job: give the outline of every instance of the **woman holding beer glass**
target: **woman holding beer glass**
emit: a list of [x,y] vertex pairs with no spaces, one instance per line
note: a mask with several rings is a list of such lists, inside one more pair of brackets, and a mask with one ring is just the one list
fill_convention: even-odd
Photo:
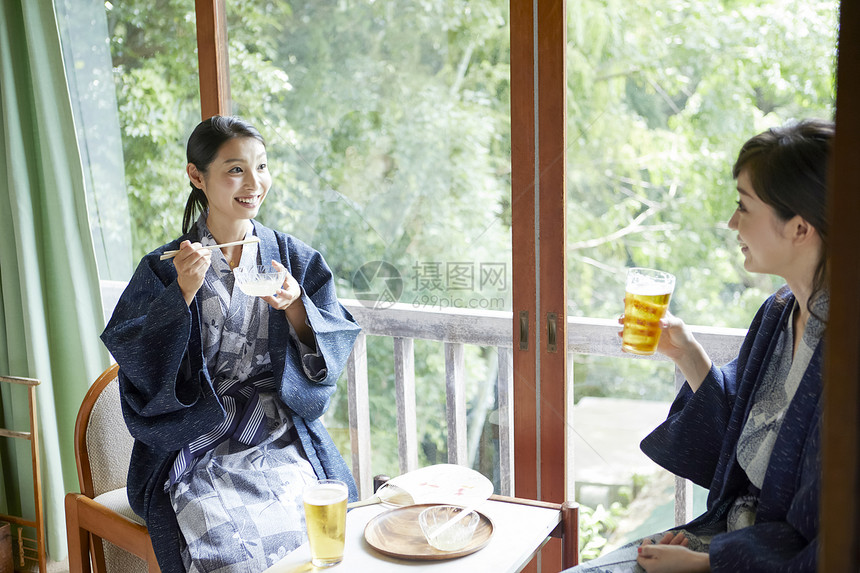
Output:
[[[193,187],[184,211],[183,236],[143,257],[101,338],[118,362],[123,413],[135,443],[128,475],[128,496],[133,510],[145,519],[162,572],[209,571],[263,571],[305,540],[302,496],[304,486],[329,477],[345,482],[353,499],[357,490],[348,468],[319,419],[325,411],[360,328],[337,300],[332,273],[318,252],[289,235],[269,229],[254,220],[271,186],[264,141],[257,130],[238,118],[216,116],[200,123],[188,139],[186,171]],[[235,287],[233,267],[252,269],[260,265],[273,267],[282,278],[269,296],[250,296]],[[178,250],[172,259],[164,252]]]
[[637,571],[658,572],[751,572],[816,571],[820,464],[821,370],[823,337],[828,315],[827,263],[826,170],[834,130],[833,123],[811,120],[772,129],[751,138],[742,148],[733,169],[740,200],[728,226],[737,233],[746,271],[778,275],[787,282],[761,306],[750,327],[738,357],[722,368],[715,366],[682,320],[669,314],[660,321],[663,332],[656,349],[673,360],[686,377],[665,421],[642,441],[640,449],[664,468],[709,490],[706,512],[681,528],[652,536],[569,570],[578,573]]

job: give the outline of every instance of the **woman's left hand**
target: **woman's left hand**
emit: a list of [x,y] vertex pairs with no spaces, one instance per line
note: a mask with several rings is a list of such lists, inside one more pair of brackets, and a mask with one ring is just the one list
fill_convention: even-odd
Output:
[[707,553],[694,552],[686,547],[685,538],[679,542],[678,536],[666,535],[672,537],[668,541],[666,537],[657,544],[651,544],[649,540],[645,540],[639,548],[639,555],[636,562],[645,569],[647,573],[694,573],[710,571],[709,558]]
[[[301,293],[301,288],[295,279],[288,271],[286,277],[282,286],[274,295],[262,297],[273,309],[286,311],[296,300],[300,301]],[[284,266],[277,261],[273,260],[272,265],[279,270],[287,270]]]

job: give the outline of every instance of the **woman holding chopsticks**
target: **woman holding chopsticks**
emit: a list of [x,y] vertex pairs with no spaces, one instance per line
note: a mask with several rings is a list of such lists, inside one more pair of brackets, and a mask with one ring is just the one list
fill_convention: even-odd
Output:
[[[265,227],[254,220],[271,186],[264,140],[255,128],[238,118],[215,116],[200,123],[188,140],[186,169],[192,187],[183,218],[183,236],[143,257],[101,338],[117,361],[124,418],[135,441],[128,477],[128,495],[132,508],[145,519],[161,570],[166,573],[192,571],[262,571],[303,542],[304,528],[301,495],[304,484],[329,477],[347,482],[352,500],[358,496],[350,471],[321,422],[360,327],[337,300],[331,271],[319,253],[291,236]],[[271,296],[251,297],[234,288],[233,268],[269,265],[288,272],[282,286]]]

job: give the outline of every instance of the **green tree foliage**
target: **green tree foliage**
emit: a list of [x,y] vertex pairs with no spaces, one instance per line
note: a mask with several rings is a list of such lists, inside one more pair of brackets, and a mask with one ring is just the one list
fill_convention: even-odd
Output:
[[135,259],[178,235],[180,230],[182,213],[189,189],[187,178],[184,173],[185,139],[200,118],[199,89],[196,73],[196,34],[192,4],[184,0],[137,0],[129,2],[105,3],[110,37],[120,123],[123,130],[123,149]]
[[[776,0],[757,2],[715,0],[626,2],[588,0],[568,3],[568,262],[569,314],[612,318],[620,313],[625,267],[650,266],[674,273],[678,279],[670,310],[692,324],[746,327],[763,299],[779,285],[779,279],[745,272],[736,243],[736,234],[726,228],[737,198],[730,170],[742,142],[758,132],[791,119],[832,116],[837,2],[830,1]],[[585,357],[576,364],[577,395],[609,395],[669,399],[673,391],[662,366],[648,362]]]
[[[263,217],[319,246],[345,280],[364,262],[381,259],[396,265],[405,275],[417,261],[447,261],[450,253],[473,260],[487,260],[501,247],[507,253],[508,229],[496,219],[509,186],[498,174],[509,169],[506,29],[502,8],[489,2],[319,2],[297,3],[271,2],[265,15],[253,10],[254,2],[240,3],[230,9],[232,94],[237,112],[263,126],[270,135],[278,176],[276,206],[269,204]],[[276,76],[289,87],[276,92],[269,84]]]
[[709,0],[692,2],[679,0],[628,3],[588,0],[569,4],[568,75],[569,274],[573,315],[616,316],[625,266],[654,266],[675,273],[679,280],[671,308],[691,323],[744,327],[774,282],[744,272],[732,232],[725,227],[737,200],[730,169],[741,143],[757,132],[790,119],[832,116],[836,20],[836,3],[783,0],[760,2]]

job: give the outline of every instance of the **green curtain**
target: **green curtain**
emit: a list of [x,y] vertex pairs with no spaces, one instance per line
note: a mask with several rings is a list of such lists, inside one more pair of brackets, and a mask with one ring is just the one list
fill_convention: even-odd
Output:
[[[67,552],[63,500],[65,492],[78,490],[72,436],[77,409],[89,385],[109,363],[109,357],[98,339],[103,323],[96,263],[87,217],[84,182],[55,12],[51,0],[2,0],[0,11],[0,373],[40,379],[37,393],[42,443],[42,481],[48,549],[52,559],[64,559]],[[6,440],[2,463],[2,492],[10,511],[33,518],[29,444],[16,447]],[[25,429],[28,424],[25,395],[5,390],[0,396],[4,426]]]

